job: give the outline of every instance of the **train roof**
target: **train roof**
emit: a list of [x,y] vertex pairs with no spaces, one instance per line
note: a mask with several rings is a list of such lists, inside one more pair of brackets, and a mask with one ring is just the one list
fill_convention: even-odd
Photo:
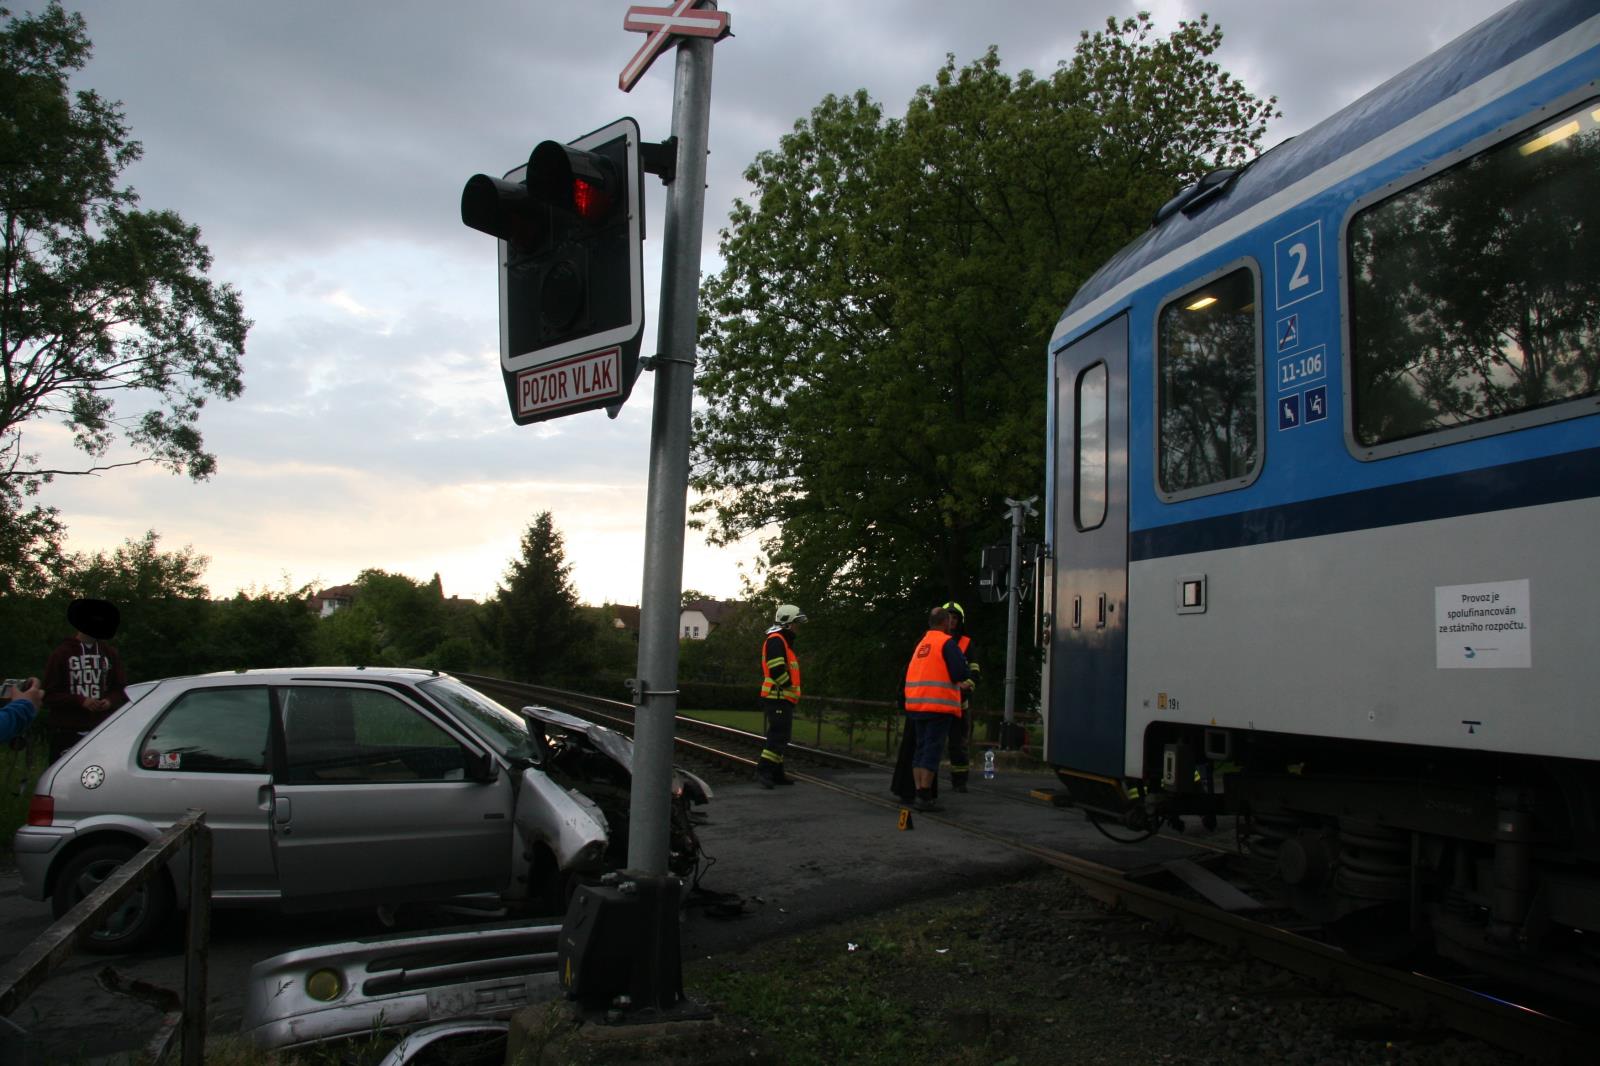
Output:
[[[1125,282],[1189,242],[1388,133],[1585,22],[1600,21],[1594,0],[1519,0],[1299,136],[1276,145],[1234,174],[1218,196],[1190,201],[1200,207],[1168,210],[1147,232],[1117,253],[1077,291],[1056,326],[1052,345],[1110,308],[1105,298]],[[1178,203],[1195,188],[1191,187],[1174,199]]]

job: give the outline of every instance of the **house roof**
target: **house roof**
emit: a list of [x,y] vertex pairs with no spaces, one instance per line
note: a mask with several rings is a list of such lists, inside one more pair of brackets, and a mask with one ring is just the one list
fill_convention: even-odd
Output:
[[686,611],[696,611],[702,614],[710,625],[721,625],[745,605],[742,601],[724,601],[713,599],[699,599],[690,602],[682,609]]

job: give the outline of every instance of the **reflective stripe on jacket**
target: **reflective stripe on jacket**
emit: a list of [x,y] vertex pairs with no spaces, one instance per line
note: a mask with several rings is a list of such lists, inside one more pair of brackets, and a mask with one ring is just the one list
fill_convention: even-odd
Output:
[[952,678],[944,656],[944,645],[951,640],[950,634],[937,630],[929,630],[918,645],[908,665],[905,682],[905,706],[908,713],[943,713],[959,715],[961,710],[961,697],[959,685]]
[[[762,683],[760,694],[761,698],[783,700],[796,705],[801,697],[801,675],[799,662],[787,637],[781,629],[775,628],[768,632],[763,641]],[[783,657],[768,656],[768,644],[774,636],[782,642]]]

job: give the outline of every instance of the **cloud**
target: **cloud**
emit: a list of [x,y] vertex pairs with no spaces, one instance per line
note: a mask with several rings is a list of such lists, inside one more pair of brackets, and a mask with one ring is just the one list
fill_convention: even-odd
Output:
[[[618,420],[596,412],[520,429],[511,423],[499,372],[495,249],[458,222],[460,187],[472,172],[500,173],[523,160],[538,139],[569,139],[632,113],[649,141],[671,133],[673,55],[663,55],[631,95],[618,92],[615,77],[643,39],[621,29],[627,2],[438,4],[435,0],[285,0],[256,4],[185,4],[84,0],[95,55],[77,83],[124,102],[128,124],[146,154],[126,175],[149,207],[175,209],[199,227],[215,255],[214,278],[239,286],[251,319],[243,398],[207,407],[201,427],[221,464],[215,479],[200,486],[147,469],[55,483],[46,499],[61,508],[75,548],[108,548],[149,528],[210,556],[213,591],[279,580],[344,582],[369,565],[443,580],[447,592],[478,596],[491,590],[531,516],[548,508],[565,536],[579,589],[587,599],[638,600],[654,379],[645,374]],[[963,65],[997,44],[1005,69],[1048,72],[1071,55],[1081,32],[1149,7],[1163,30],[1206,9],[1227,31],[1220,62],[1260,95],[1277,95],[1284,112],[1270,139],[1298,132],[1495,10],[1498,0],[1470,0],[1434,7],[1356,0],[1335,7],[1309,2],[1000,0],[978,5],[820,0],[805,4],[726,0],[736,35],[715,48],[703,268],[716,270],[716,237],[733,199],[747,192],[741,173],[825,96],[865,89],[895,115],[951,54]],[[684,584],[731,596],[755,545],[709,550],[690,532]],[[647,180],[647,354],[654,352],[664,189]],[[38,432],[37,446],[62,449],[63,435]]]

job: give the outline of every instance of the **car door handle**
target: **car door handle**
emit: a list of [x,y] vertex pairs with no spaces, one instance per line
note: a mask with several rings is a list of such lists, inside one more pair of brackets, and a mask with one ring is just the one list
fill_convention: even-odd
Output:
[[280,795],[276,795],[273,800],[273,820],[276,824],[286,826],[291,821],[292,811],[290,799]]

